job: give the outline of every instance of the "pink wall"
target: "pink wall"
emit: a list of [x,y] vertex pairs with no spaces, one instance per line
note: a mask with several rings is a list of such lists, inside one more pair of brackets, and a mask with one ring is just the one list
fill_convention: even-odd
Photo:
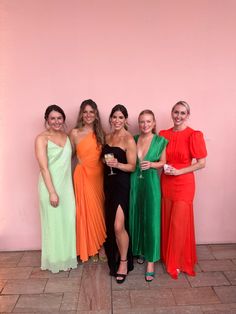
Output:
[[152,108],[157,116],[159,130],[171,126],[170,109],[177,100],[184,99],[191,104],[192,114],[189,125],[204,132],[209,153],[207,168],[197,174],[197,191],[195,205],[196,234],[198,243],[236,242],[235,179],[236,169],[235,162],[236,150],[234,136],[236,132],[235,116],[236,92],[235,86],[236,54],[235,34],[236,26],[236,2],[232,0],[123,0],[116,1],[104,0],[1,0],[2,25],[1,74],[1,92],[0,127],[2,144],[0,149],[1,159],[1,175],[0,246],[0,250],[40,249],[40,225],[38,208],[37,189],[38,168],[34,156],[34,138],[43,128],[43,113],[48,104],[57,103],[65,109],[68,117],[68,129],[73,126],[80,102],[87,98],[92,98],[98,103],[105,126],[110,109],[113,105],[120,102],[126,105],[130,114],[130,129],[135,133],[138,112],[146,108]]

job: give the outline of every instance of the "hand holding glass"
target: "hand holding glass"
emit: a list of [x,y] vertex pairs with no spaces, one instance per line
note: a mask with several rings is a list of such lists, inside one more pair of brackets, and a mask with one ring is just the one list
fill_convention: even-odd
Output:
[[[109,154],[105,154],[104,157],[106,162],[108,162],[114,159],[114,154],[112,153],[107,153]],[[110,173],[108,174],[109,176],[112,175],[116,175],[116,173],[114,173],[112,168],[110,165]]]
[[165,163],[163,169],[164,167],[164,173],[166,174],[170,174],[170,171],[172,167],[170,166],[172,165],[166,164]]
[[138,177],[139,179],[143,179],[144,178],[142,174],[142,167],[141,169],[142,158],[138,158],[139,162],[139,165],[140,173]]

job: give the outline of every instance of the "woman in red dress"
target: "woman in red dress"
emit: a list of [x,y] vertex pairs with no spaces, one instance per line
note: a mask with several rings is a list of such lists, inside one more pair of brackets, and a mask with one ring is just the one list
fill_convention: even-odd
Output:
[[167,271],[174,279],[178,279],[178,275],[181,271],[193,276],[195,275],[194,267],[197,261],[194,228],[193,201],[195,189],[194,171],[205,167],[205,158],[207,153],[202,132],[194,130],[187,126],[187,121],[190,114],[190,109],[188,104],[183,101],[178,101],[172,109],[171,114],[174,125],[171,129],[160,131],[160,136],[165,137],[168,141],[166,152],[166,159],[167,163],[164,167],[164,171],[161,176],[162,194],[162,259]]

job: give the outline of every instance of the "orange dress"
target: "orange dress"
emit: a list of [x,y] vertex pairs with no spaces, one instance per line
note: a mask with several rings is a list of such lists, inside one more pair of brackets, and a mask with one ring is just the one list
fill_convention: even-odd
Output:
[[105,241],[106,235],[104,216],[104,203],[103,180],[103,165],[101,159],[101,151],[102,147],[97,144],[96,138],[93,132],[91,132],[84,137],[78,144],[76,148],[76,152],[79,162],[76,167],[74,173],[74,185],[76,201],[76,246],[77,254],[83,262],[88,260],[89,256],[96,255]]
[[[162,196],[162,238],[161,242],[162,254],[162,258],[163,262],[166,266],[167,271],[173,278],[177,279],[177,269],[191,275],[195,276],[194,267],[197,260],[194,227],[193,201],[195,189],[194,173],[192,172],[178,176],[165,175],[163,171],[161,176]],[[188,127],[182,131],[174,131],[171,129],[161,131],[160,135],[166,138],[169,142],[167,146],[166,153],[167,164],[168,164],[178,169],[190,166],[193,158],[202,158],[206,157],[207,153],[204,140],[203,135],[200,131],[196,131]]]

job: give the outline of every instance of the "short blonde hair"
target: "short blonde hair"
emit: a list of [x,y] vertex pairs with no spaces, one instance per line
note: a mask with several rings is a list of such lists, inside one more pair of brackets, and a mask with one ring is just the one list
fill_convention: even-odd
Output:
[[190,107],[188,103],[184,101],[178,101],[172,108],[171,112],[173,112],[174,111],[176,106],[179,105],[181,105],[185,107],[187,111],[188,114],[190,114]]

